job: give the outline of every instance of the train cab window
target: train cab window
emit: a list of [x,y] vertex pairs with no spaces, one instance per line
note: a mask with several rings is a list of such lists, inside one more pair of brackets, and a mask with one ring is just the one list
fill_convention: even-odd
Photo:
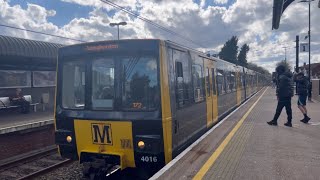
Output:
[[122,109],[130,111],[153,111],[160,106],[160,96],[158,78],[158,66],[156,58],[147,56],[143,57],[139,56],[127,57],[121,58],[123,76],[122,85],[121,83],[122,89]]
[[96,110],[99,109],[113,109],[114,99],[115,95],[114,94],[114,60],[112,59],[98,59],[100,60],[95,60],[92,65],[92,108]]
[[210,85],[211,87],[210,83],[210,79],[209,68],[207,68],[206,71],[206,86],[207,90],[206,88],[207,92],[207,96],[210,97],[211,95],[211,91],[210,93],[211,90]]
[[64,77],[62,81],[62,104],[63,108],[70,109],[83,109],[85,105],[85,63],[83,62],[77,61],[74,61],[70,62],[66,62],[63,66],[63,77]]
[[216,95],[217,94],[216,87],[216,82],[215,73],[215,69],[211,69],[212,71],[212,83],[213,95]]

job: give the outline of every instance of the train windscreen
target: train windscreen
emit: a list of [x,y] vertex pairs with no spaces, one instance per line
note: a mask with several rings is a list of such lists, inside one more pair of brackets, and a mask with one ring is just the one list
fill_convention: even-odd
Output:
[[[73,61],[65,62],[63,66],[62,106],[63,108],[70,109],[80,109],[86,107],[93,110],[104,110],[127,111],[152,111],[158,108],[160,103],[160,94],[158,72],[158,61],[156,57],[148,56],[116,56],[111,57],[101,57],[88,61]],[[85,93],[90,93],[90,103],[85,101]],[[90,82],[85,83],[86,76],[90,77]]]

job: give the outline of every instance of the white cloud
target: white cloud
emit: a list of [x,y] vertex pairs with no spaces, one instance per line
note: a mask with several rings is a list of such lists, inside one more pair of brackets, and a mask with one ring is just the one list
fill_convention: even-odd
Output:
[[219,4],[227,4],[228,2],[228,0],[214,0],[214,3]]
[[[19,27],[20,28],[25,28],[43,32],[58,34],[58,27],[52,23],[47,21],[48,16],[54,16],[56,12],[53,10],[47,10],[40,6],[33,4],[27,4],[27,9],[22,9],[20,5],[10,6],[6,1],[0,0],[0,20],[1,24]],[[31,33],[4,28],[2,26],[1,30],[2,34],[13,36],[28,38],[33,39],[46,40],[50,40],[50,37],[46,36],[42,36]]]
[[[10,6],[7,2],[0,0],[0,21],[6,24],[70,37],[92,41],[116,39],[117,32],[115,28],[108,26],[110,22],[126,21],[129,25],[120,27],[120,34],[121,38],[154,38],[169,39],[185,45],[204,50],[213,50],[218,53],[224,42],[234,35],[239,37],[239,46],[245,43],[249,43],[250,49],[248,57],[249,61],[257,63],[267,68],[271,71],[276,63],[284,58],[284,51],[283,46],[288,46],[287,58],[290,62],[294,62],[295,58],[294,41],[296,35],[305,35],[307,32],[308,18],[307,4],[297,3],[293,3],[283,14],[279,30],[271,30],[272,12],[272,1],[268,0],[238,0],[228,8],[223,6],[205,6],[206,0],[201,0],[199,5],[192,0],[151,0],[147,1],[139,0],[118,0],[112,1],[145,17],[188,38],[193,40],[198,43],[194,44],[157,28],[143,21],[129,15],[97,0],[61,0],[67,3],[75,3],[84,6],[91,6],[94,10],[87,16],[80,18],[75,18],[63,26],[59,27],[49,21],[48,17],[55,16],[57,10],[49,10],[34,4],[29,4],[25,10],[20,6]],[[72,41],[68,41],[24,32],[5,29],[4,34],[34,39],[68,43],[76,43]],[[320,12],[315,3],[312,6],[312,42],[320,42],[320,23],[317,22],[320,16]],[[320,61],[320,44],[314,43],[312,46],[312,61]],[[301,63],[306,62],[308,58],[307,54],[300,54]],[[227,4],[228,0],[213,0],[217,4]],[[201,44],[206,47],[203,49],[196,44]],[[110,13],[110,10],[115,10],[116,13]]]

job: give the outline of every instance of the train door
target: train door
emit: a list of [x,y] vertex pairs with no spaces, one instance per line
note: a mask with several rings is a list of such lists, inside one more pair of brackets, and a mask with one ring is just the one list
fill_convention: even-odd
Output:
[[210,70],[213,68],[213,61],[212,61],[208,59],[204,58],[204,65],[205,83],[206,101],[207,123],[207,127],[210,127],[213,123],[213,105],[212,88],[212,81],[210,80],[211,74]]
[[[213,110],[212,108],[213,116],[213,123],[217,122],[218,120],[218,104],[217,89],[216,82],[217,84],[216,79],[216,71],[214,67],[212,67],[211,70],[211,74],[212,90],[212,101],[213,107],[212,105]],[[214,65],[215,67],[215,64]]]

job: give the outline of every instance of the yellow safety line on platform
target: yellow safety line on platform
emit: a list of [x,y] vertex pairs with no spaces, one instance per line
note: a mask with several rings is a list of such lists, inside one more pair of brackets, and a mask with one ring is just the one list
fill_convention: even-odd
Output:
[[194,177],[193,180],[198,180],[202,179],[210,168],[215,162],[223,151],[234,135],[241,126],[250,113],[262,97],[264,95],[268,88],[266,88],[264,92],[262,94],[242,118],[232,130],[220,145],[207,161],[202,167],[199,171]]

